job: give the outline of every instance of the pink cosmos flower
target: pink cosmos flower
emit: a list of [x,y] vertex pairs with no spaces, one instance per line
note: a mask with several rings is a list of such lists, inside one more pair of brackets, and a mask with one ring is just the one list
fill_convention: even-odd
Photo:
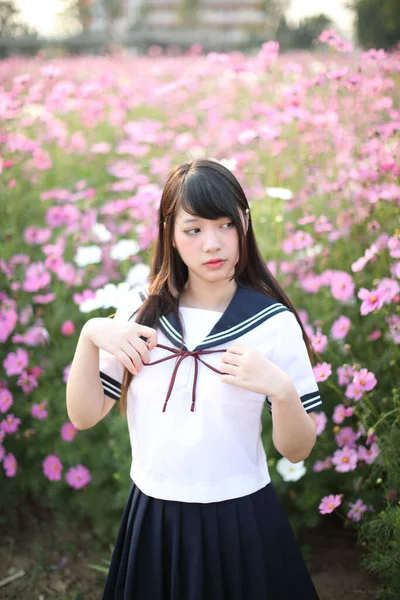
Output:
[[39,420],[43,420],[47,419],[48,415],[48,413],[46,409],[47,403],[47,401],[43,401],[39,404],[33,404],[31,408],[31,415]]
[[63,374],[63,382],[66,383],[67,383],[69,374],[72,364],[73,363],[69,363],[64,369]]
[[75,467],[71,467],[67,473],[65,477],[69,485],[75,489],[79,489],[84,487],[90,482],[91,478],[89,470],[84,466],[79,464]]
[[8,414],[0,423],[0,430],[4,432],[6,434],[11,434],[15,433],[18,429],[21,422],[21,418],[17,418],[12,414]]
[[4,367],[6,371],[6,376],[19,375],[23,371],[28,364],[28,355],[26,351],[22,348],[18,348],[15,353],[11,352],[9,353],[3,362]]
[[355,286],[353,281],[351,277],[348,273],[344,272],[334,272],[332,276],[331,287],[331,294],[336,300],[344,302],[348,300],[353,297],[354,293]]
[[316,434],[318,438],[321,434],[322,434],[325,429],[327,422],[327,417],[325,413],[323,412],[317,412],[319,413],[315,413],[316,419]]
[[24,291],[31,292],[36,292],[44,288],[51,283],[51,276],[46,269],[43,263],[39,262],[30,265],[25,271],[26,279],[23,285]]
[[63,335],[68,336],[74,334],[75,330],[75,327],[73,322],[71,321],[65,321],[62,326],[61,329]]
[[351,471],[356,469],[358,458],[357,451],[347,446],[342,447],[344,448],[338,450],[334,453],[332,461],[336,468],[334,469],[338,472],[346,472]]
[[56,297],[56,293],[50,292],[46,294],[42,294],[34,295],[31,300],[37,304],[49,304],[49,303],[54,301]]
[[15,476],[17,471],[17,462],[15,456],[11,453],[9,453],[4,457],[3,462],[3,466],[5,473],[6,476],[11,478]]
[[18,379],[17,382],[18,387],[22,387],[21,388],[25,394],[31,393],[34,389],[38,387],[38,382],[35,376],[31,373],[25,370]]
[[9,410],[13,403],[13,397],[11,393],[8,389],[0,389],[0,412],[4,414],[5,413]]
[[337,367],[338,384],[341,386],[349,384],[352,380],[353,374],[354,376],[355,370],[349,365],[344,365],[341,367]]
[[341,339],[345,337],[350,329],[351,325],[351,320],[347,317],[343,315],[336,319],[332,325],[331,332],[333,339]]
[[336,442],[339,447],[347,446],[351,448],[355,448],[356,444],[357,435],[351,427],[343,427],[335,436]]
[[314,463],[313,467],[313,471],[316,472],[320,472],[328,469],[331,468],[332,464],[332,457],[328,456],[325,460],[318,460]]
[[353,521],[357,522],[360,521],[362,514],[368,510],[368,506],[364,504],[361,499],[359,499],[354,503],[349,503],[350,510],[347,515],[347,517]]
[[358,386],[365,391],[369,391],[373,389],[376,385],[377,381],[373,373],[368,371],[365,367],[358,372],[355,373],[353,379],[353,384]]
[[332,372],[330,364],[323,362],[325,363],[319,363],[313,367],[313,370],[315,378],[317,382],[321,381],[325,381],[330,376]]
[[29,328],[22,334],[15,334],[12,338],[13,343],[23,343],[27,345],[32,347],[39,346],[44,346],[48,343],[49,339],[49,334],[47,330],[40,324],[35,324]]
[[62,464],[58,457],[54,455],[48,455],[43,461],[42,466],[43,472],[46,477],[51,481],[60,481],[61,477],[61,472],[63,468]]
[[345,396],[350,399],[354,400],[356,402],[362,399],[363,392],[362,388],[358,385],[353,383],[350,384],[349,384],[345,391]]
[[62,439],[69,442],[73,440],[77,434],[79,432],[78,431],[72,423],[68,422],[65,422],[61,427],[60,434]]
[[382,336],[382,332],[379,330],[374,330],[367,336],[367,340],[370,341],[374,341],[378,339]]
[[358,459],[363,461],[367,464],[372,464],[375,460],[376,458],[379,454],[379,448],[377,444],[373,443],[368,449],[365,447],[361,445],[358,448]]
[[345,418],[351,416],[352,416],[354,409],[351,407],[346,407],[342,404],[340,404],[335,407],[332,417],[333,422],[337,424],[338,424],[342,423]]
[[25,241],[29,244],[34,245],[41,245],[45,243],[50,239],[51,235],[51,231],[49,228],[41,229],[36,226],[31,226],[25,229],[23,236]]
[[363,302],[360,309],[360,313],[364,316],[376,310],[380,310],[384,303],[386,296],[386,291],[383,289],[377,289],[369,291],[365,288],[361,288],[357,295]]
[[320,514],[329,514],[333,512],[335,508],[341,505],[342,499],[342,495],[330,495],[323,497],[321,501],[319,506],[319,510]]
[[326,347],[328,343],[328,339],[327,336],[323,335],[321,331],[319,330],[318,330],[315,335],[311,335],[311,340],[313,348],[316,352],[322,352]]

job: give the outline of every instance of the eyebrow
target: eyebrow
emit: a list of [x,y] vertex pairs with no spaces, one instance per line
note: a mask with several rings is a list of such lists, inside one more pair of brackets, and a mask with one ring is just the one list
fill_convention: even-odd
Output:
[[183,220],[183,223],[187,223],[194,222],[198,221],[200,219],[193,217],[195,218],[188,218]]

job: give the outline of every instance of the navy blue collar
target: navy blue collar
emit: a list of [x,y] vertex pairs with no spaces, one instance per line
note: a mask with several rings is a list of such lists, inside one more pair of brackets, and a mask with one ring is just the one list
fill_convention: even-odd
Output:
[[[239,284],[234,295],[226,309],[212,329],[194,350],[202,350],[226,343],[243,335],[280,312],[290,310],[286,306],[266,294]],[[170,342],[175,346],[187,349],[183,343],[183,334],[178,320],[172,311],[160,319],[159,327]],[[140,295],[143,301],[149,295],[145,289]]]

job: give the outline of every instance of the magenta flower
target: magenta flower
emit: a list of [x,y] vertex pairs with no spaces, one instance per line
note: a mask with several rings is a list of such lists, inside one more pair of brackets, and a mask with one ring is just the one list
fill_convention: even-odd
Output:
[[378,446],[375,442],[371,444],[370,448],[367,449],[367,448],[361,445],[358,448],[358,459],[364,461],[368,464],[372,464],[374,462],[380,451]]
[[328,456],[325,460],[318,460],[314,463],[313,467],[313,471],[316,472],[320,472],[328,469],[331,468],[332,464],[332,457]]
[[3,462],[3,466],[5,473],[6,476],[11,478],[15,476],[17,471],[17,463],[16,459],[14,455],[10,453],[9,453],[4,457]]
[[61,472],[63,468],[62,464],[58,457],[54,455],[48,455],[43,461],[42,466],[43,472],[46,477],[51,481],[60,481],[61,477]]
[[4,414],[5,413],[9,410],[13,403],[13,397],[11,393],[8,389],[0,389],[0,412]]
[[348,518],[355,522],[356,522],[360,521],[362,514],[368,510],[368,506],[364,504],[361,499],[359,499],[354,503],[349,503],[350,510],[347,515]]
[[333,512],[335,508],[341,505],[342,499],[342,495],[330,495],[323,497],[321,501],[319,506],[319,510],[320,514],[329,514]]
[[63,334],[63,335],[68,336],[74,334],[75,330],[75,327],[73,322],[71,321],[65,321],[62,325],[61,330]]
[[68,484],[75,489],[79,489],[84,487],[90,482],[91,478],[90,474],[88,469],[80,464],[75,467],[71,467],[67,473],[65,477]]
[[345,394],[346,398],[352,399],[356,402],[360,400],[361,400],[363,393],[363,389],[358,385],[354,383],[350,383],[347,388],[346,387]]
[[365,368],[354,374],[353,380],[353,384],[358,386],[365,391],[369,391],[373,389],[376,385],[377,381],[374,374],[370,372]]
[[334,299],[344,302],[348,300],[353,297],[354,293],[355,286],[351,276],[345,272],[334,272],[331,283],[331,293]]
[[316,434],[318,438],[321,434],[322,434],[325,429],[327,422],[327,418],[325,413],[323,412],[317,412],[319,413],[315,413],[316,419]]
[[352,380],[353,374],[354,376],[355,370],[349,365],[344,365],[341,367],[337,367],[338,384],[341,386],[349,384]]
[[67,383],[69,374],[72,364],[73,363],[69,363],[64,369],[63,374],[63,382],[66,383]]
[[335,466],[335,470],[338,472],[346,472],[350,471],[355,470],[357,465],[358,457],[357,451],[344,445],[344,448],[338,450],[334,453],[333,457],[332,462]]
[[43,420],[47,419],[48,415],[48,413],[46,409],[47,403],[47,401],[43,401],[39,404],[33,404],[31,408],[31,415],[39,420]]
[[340,430],[335,436],[336,443],[340,447],[347,446],[351,448],[355,448],[356,444],[357,437],[357,433],[355,433],[351,427],[347,426],[340,429]]
[[17,386],[21,388],[25,394],[29,394],[30,393],[37,387],[38,387],[38,382],[36,378],[33,374],[24,371],[20,376],[17,381]]
[[79,432],[78,431],[72,423],[68,422],[65,422],[61,427],[60,434],[62,439],[69,442],[73,440],[77,434]]
[[18,348],[15,353],[11,352],[7,355],[3,363],[7,376],[18,375],[27,367],[29,361],[27,352],[23,348]]
[[315,376],[317,382],[322,381],[324,381],[332,374],[331,365],[327,363],[319,363],[313,367],[314,376]]
[[39,262],[37,263],[32,263],[26,270],[26,279],[23,285],[23,289],[28,292],[36,292],[44,288],[51,283],[51,276],[46,269],[43,263]]
[[367,315],[375,310],[380,310],[384,303],[386,296],[386,291],[383,289],[377,289],[369,291],[365,288],[361,288],[357,295],[363,301],[361,305],[360,312],[363,316]]
[[347,409],[343,404],[340,404],[335,407],[332,417],[333,422],[336,424],[341,424],[344,420],[347,415],[346,413]]
[[351,327],[351,320],[347,317],[343,315],[336,319],[332,325],[331,332],[333,339],[343,339],[347,334]]
[[312,345],[315,351],[318,352],[322,352],[326,347],[328,343],[328,339],[327,336],[323,335],[321,331],[317,331],[315,335],[311,335],[311,339]]
[[12,414],[8,414],[3,421],[0,422],[0,430],[4,432],[6,434],[11,434],[15,433],[18,429],[21,422],[21,418],[17,418]]

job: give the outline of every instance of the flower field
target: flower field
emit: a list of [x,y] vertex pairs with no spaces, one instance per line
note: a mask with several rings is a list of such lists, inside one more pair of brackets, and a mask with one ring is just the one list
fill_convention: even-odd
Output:
[[132,287],[146,283],[155,239],[158,204],[168,173],[178,163],[201,157],[217,159],[234,172],[248,196],[253,225],[266,262],[299,311],[316,353],[314,369],[324,406],[317,414],[318,438],[314,450],[304,462],[294,466],[276,452],[271,441],[271,416],[264,410],[262,431],[272,478],[297,532],[335,518],[343,528],[356,528],[369,567],[382,578],[381,598],[400,598],[400,455],[400,359],[400,53],[356,52],[332,32],[324,32],[317,53],[280,55],[277,43],[268,41],[255,55],[204,53],[196,45],[184,55],[164,53],[155,46],[146,56],[15,58],[0,62],[0,196],[1,200],[0,307],[0,413],[1,509],[6,519],[15,519],[15,507],[43,506],[69,518],[88,519],[98,537],[112,543],[129,487],[130,451],[126,423],[115,409],[93,429],[78,432],[68,420],[65,403],[65,385],[80,330],[88,318],[111,315]]

